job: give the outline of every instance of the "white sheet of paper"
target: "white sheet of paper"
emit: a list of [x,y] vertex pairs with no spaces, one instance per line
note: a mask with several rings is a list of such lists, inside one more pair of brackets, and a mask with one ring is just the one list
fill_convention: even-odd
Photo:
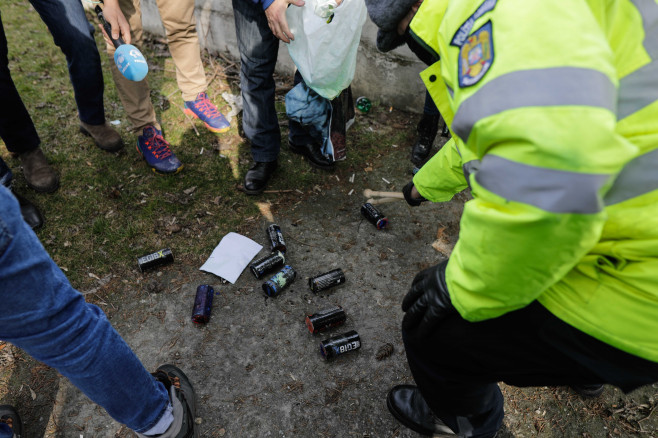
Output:
[[262,249],[261,245],[246,237],[234,232],[230,232],[225,236],[221,240],[208,259],[199,269],[217,275],[234,284],[244,269],[249,263],[258,253]]

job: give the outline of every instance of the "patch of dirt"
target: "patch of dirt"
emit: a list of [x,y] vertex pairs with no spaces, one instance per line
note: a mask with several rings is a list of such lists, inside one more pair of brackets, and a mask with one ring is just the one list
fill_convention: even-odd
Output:
[[[384,151],[377,160],[361,168],[340,165],[309,193],[281,192],[270,206],[275,222],[280,225],[288,245],[287,262],[297,271],[297,279],[276,298],[266,298],[258,281],[246,270],[235,284],[222,284],[217,277],[197,270],[207,255],[187,254],[181,247],[174,264],[142,275],[133,269],[113,274],[101,289],[89,291],[88,299],[99,304],[109,315],[112,322],[150,371],[165,362],[181,366],[195,386],[201,437],[412,437],[419,436],[402,426],[386,411],[385,396],[392,385],[412,382],[400,334],[401,312],[400,303],[417,271],[446,259],[459,233],[459,218],[468,195],[459,195],[451,202],[411,208],[401,200],[377,207],[390,220],[387,229],[378,230],[360,215],[364,189],[399,190],[411,179],[408,146]],[[598,400],[584,400],[565,388],[517,388],[501,385],[505,398],[506,417],[499,437],[655,437],[658,433],[656,405],[658,386],[648,386],[626,396],[610,386]],[[134,437],[53,370],[13,351],[11,373],[2,376],[12,390],[11,397],[25,420],[26,436],[71,437]],[[189,232],[192,238],[226,208],[241,208],[220,196],[206,206],[187,211],[185,202],[194,192],[173,194],[167,201],[181,206],[180,214],[161,217],[159,225],[164,234]],[[305,315],[339,304],[347,313],[346,324],[322,334],[312,335],[304,324]],[[353,329],[358,332],[362,347],[330,361],[324,360],[319,349],[321,340]],[[189,319],[197,285],[210,284],[218,291],[209,323],[199,327]],[[246,219],[236,230],[264,246],[258,258],[270,252],[265,230],[269,222],[259,215]],[[308,278],[341,267],[347,279],[344,285],[315,294],[308,289]],[[0,352],[0,361],[10,360]]]

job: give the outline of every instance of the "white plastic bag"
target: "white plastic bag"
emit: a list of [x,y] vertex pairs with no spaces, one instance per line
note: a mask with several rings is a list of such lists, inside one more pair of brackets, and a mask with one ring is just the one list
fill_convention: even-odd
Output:
[[[356,65],[356,54],[360,40],[362,28],[366,18],[365,0],[345,0],[335,8],[335,0],[306,0],[303,7],[291,5],[286,12],[289,27],[295,38],[288,46],[290,55],[308,86],[320,95],[330,100],[339,95],[353,81]],[[327,18],[319,16],[332,12],[334,17]]]

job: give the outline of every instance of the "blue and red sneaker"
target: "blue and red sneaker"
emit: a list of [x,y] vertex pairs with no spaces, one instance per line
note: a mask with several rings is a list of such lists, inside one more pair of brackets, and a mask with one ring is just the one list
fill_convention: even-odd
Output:
[[205,92],[202,92],[197,95],[196,100],[192,101],[185,101],[184,104],[185,108],[184,112],[188,115],[196,118],[202,121],[207,128],[212,132],[217,133],[222,133],[228,131],[230,127],[230,123],[210,100]]
[[179,172],[184,167],[181,162],[170,149],[170,144],[164,138],[161,131],[150,124],[143,129],[143,134],[138,136],[137,149],[154,172],[164,174],[174,174]]

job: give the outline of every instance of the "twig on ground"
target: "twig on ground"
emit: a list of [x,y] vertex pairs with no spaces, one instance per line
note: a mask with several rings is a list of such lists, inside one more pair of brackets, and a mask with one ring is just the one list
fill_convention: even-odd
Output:
[[[209,79],[207,83],[208,85],[208,89],[212,83],[218,75],[219,69],[221,66],[222,65],[218,65],[214,67],[214,71],[213,75],[210,80]],[[227,75],[221,75],[225,80],[226,76]]]
[[200,136],[200,134],[196,127],[194,122],[185,112],[184,108],[178,104],[176,103],[174,103],[182,112],[186,119],[194,129],[195,132],[197,136]]
[[224,55],[225,54],[219,53],[219,55],[228,65],[224,68],[228,69],[232,68],[236,66],[236,64]]

